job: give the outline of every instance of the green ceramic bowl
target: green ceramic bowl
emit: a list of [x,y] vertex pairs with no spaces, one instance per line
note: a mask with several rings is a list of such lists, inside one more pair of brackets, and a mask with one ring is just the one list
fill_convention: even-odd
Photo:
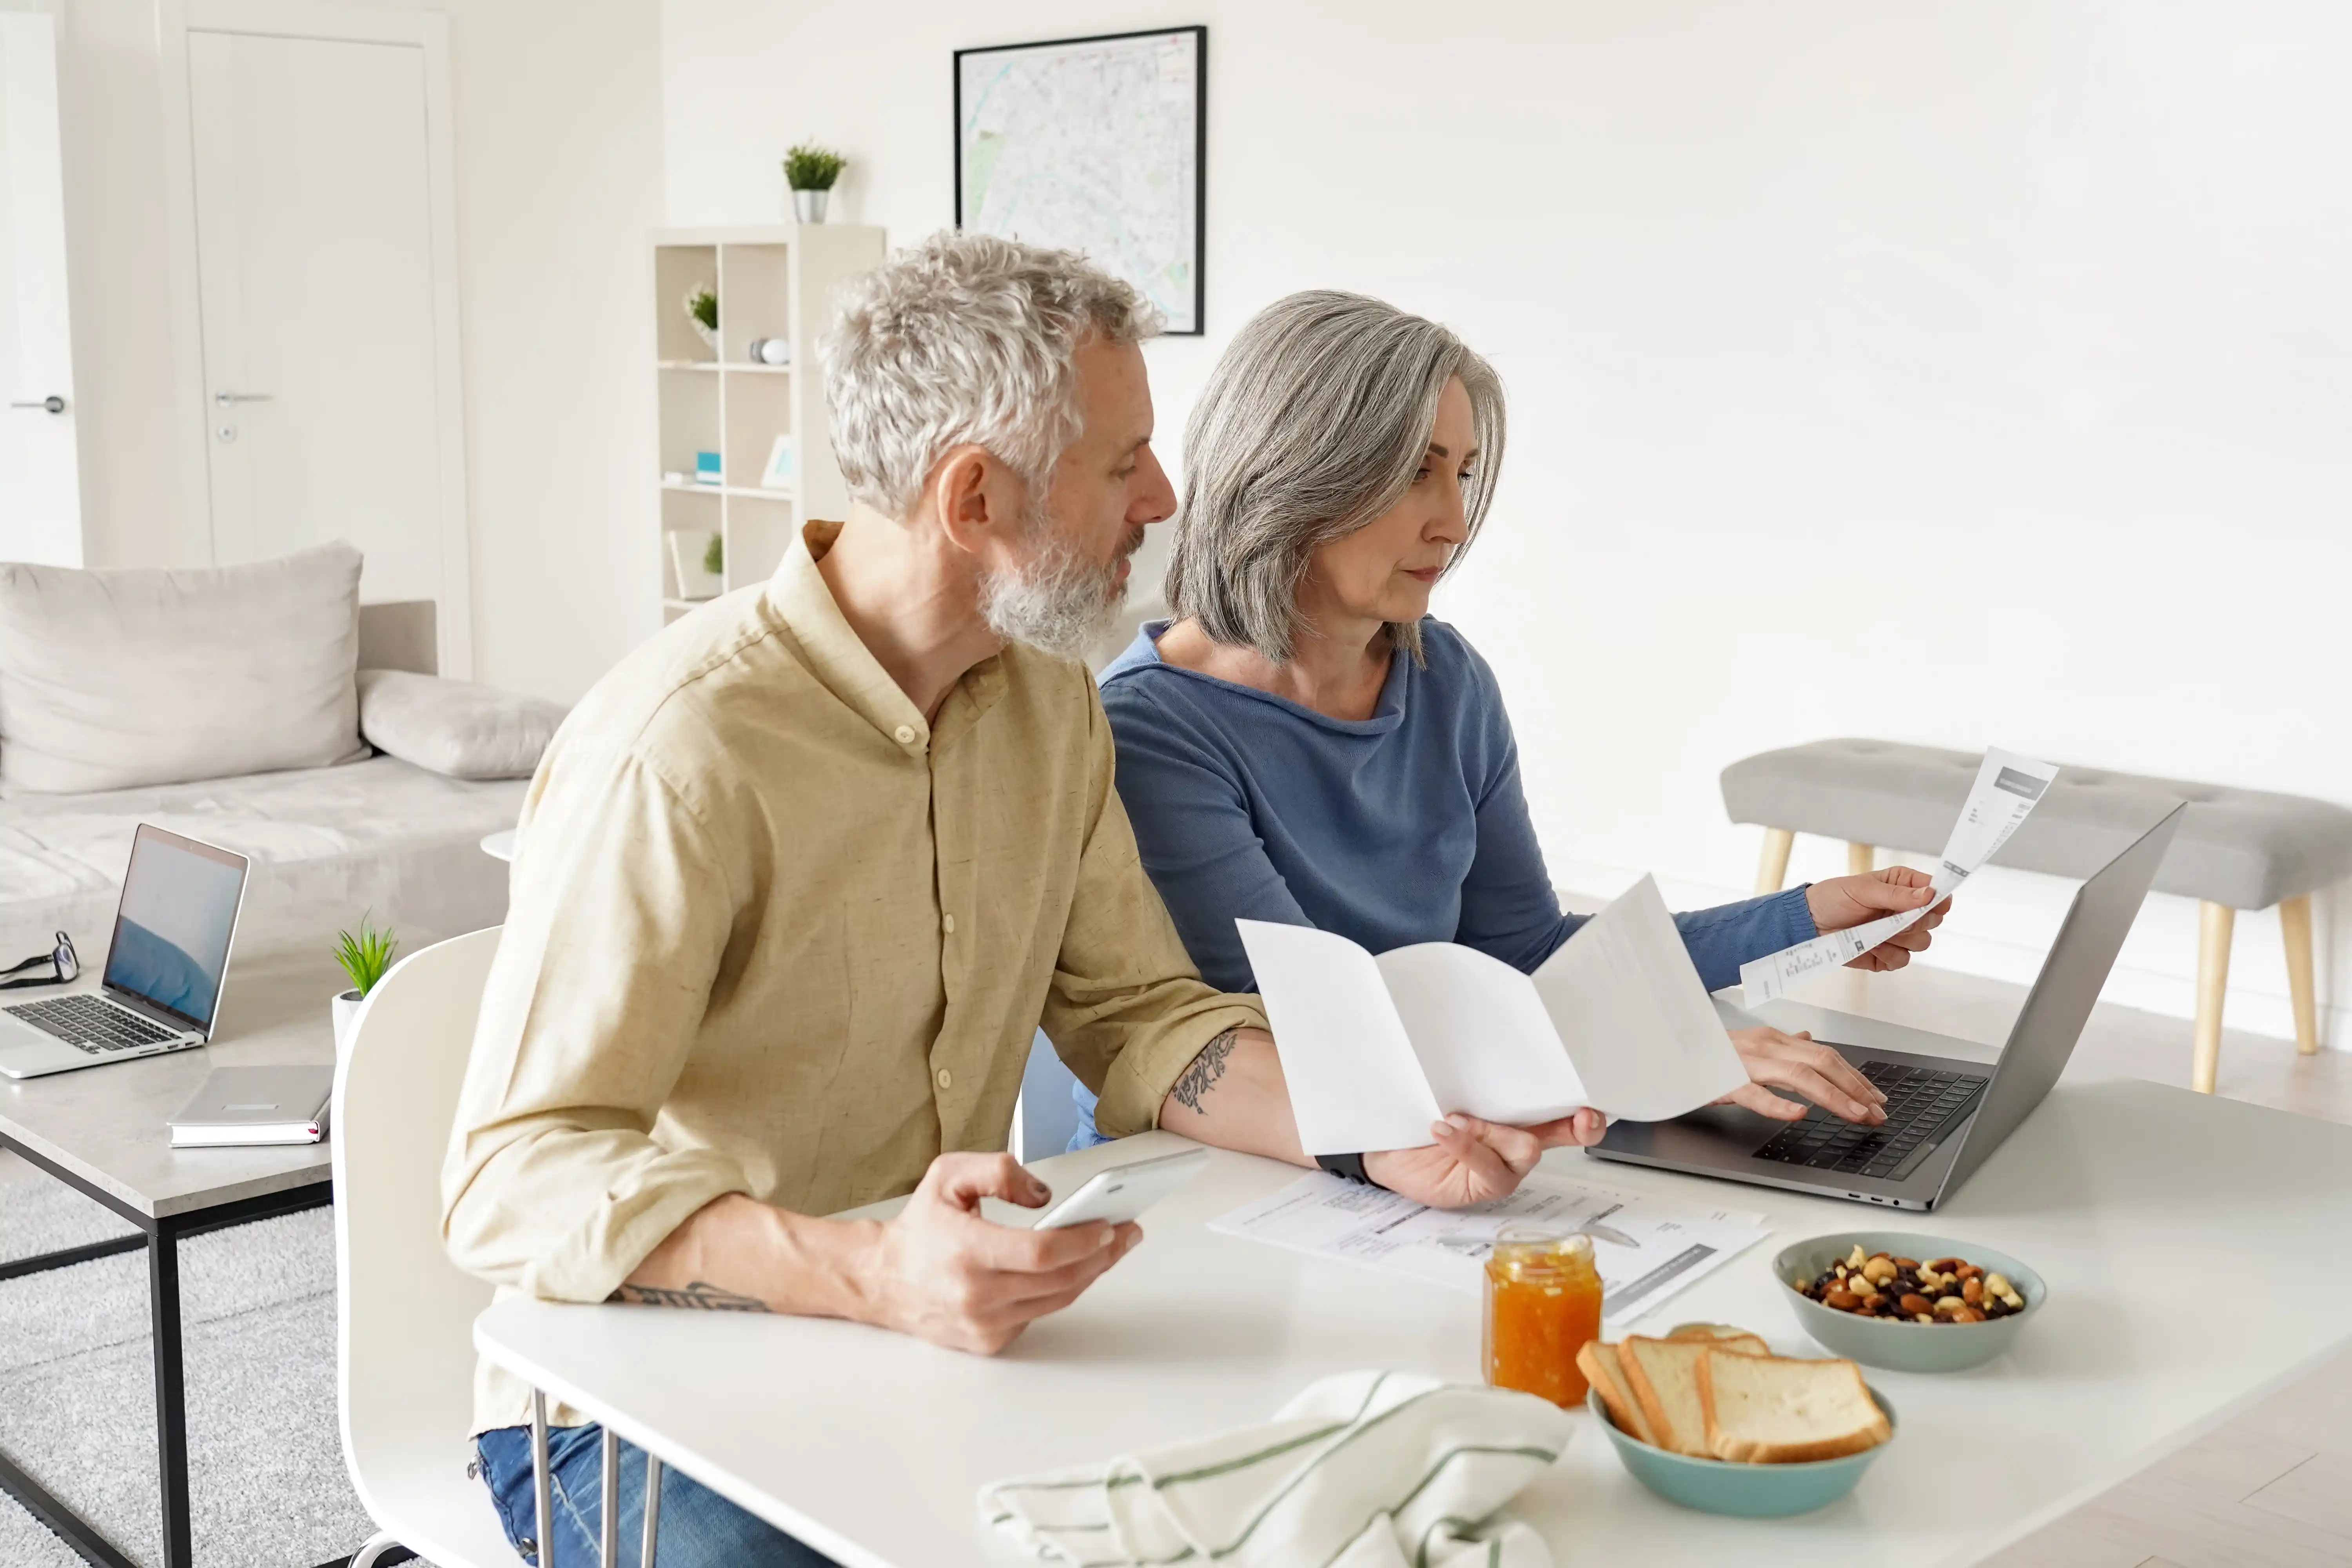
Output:
[[[1762,1518],[1790,1516],[1823,1507],[1851,1493],[1868,1467],[1894,1440],[1841,1458],[1794,1464],[1738,1464],[1685,1456],[1649,1444],[1616,1427],[1597,1391],[1588,1395],[1588,1405],[1630,1474],[1654,1493],[1682,1506],[1714,1514]],[[1897,1425],[1895,1410],[1874,1388],[1870,1392],[1894,1429]]]
[[[2037,1272],[2015,1258],[1979,1244],[1913,1233],[1866,1231],[1815,1237],[1784,1248],[1773,1261],[1773,1272],[1801,1330],[1831,1352],[1871,1366],[1902,1372],[1930,1373],[1959,1371],[1977,1366],[2002,1353],[2044,1305],[2048,1288]],[[1976,1324],[1928,1324],[1865,1318],[1828,1308],[1796,1292],[1793,1281],[1820,1274],[1848,1256],[1858,1244],[1866,1255],[1882,1251],[1923,1260],[1956,1256],[2009,1278],[2027,1303],[2023,1311]]]

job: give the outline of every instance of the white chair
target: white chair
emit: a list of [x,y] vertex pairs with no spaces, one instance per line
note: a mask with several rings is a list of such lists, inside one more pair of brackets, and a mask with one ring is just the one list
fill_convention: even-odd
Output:
[[351,1568],[370,1568],[398,1546],[445,1568],[515,1568],[518,1560],[482,1483],[467,1477],[474,1320],[491,1302],[492,1288],[457,1268],[442,1246],[439,1174],[499,927],[416,951],[378,981],[357,1017],[337,1074],[331,1116],[339,1309],[339,1390],[342,1442],[351,1480],[379,1531],[351,1561]]

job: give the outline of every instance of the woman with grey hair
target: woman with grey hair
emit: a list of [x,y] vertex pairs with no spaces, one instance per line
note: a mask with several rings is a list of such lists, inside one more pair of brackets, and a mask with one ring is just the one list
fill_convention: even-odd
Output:
[[[1494,674],[1457,629],[1427,616],[1433,588],[1476,535],[1489,508],[1505,442],[1505,400],[1495,371],[1444,327],[1360,295],[1310,290],[1277,301],[1244,326],[1217,365],[1186,427],[1187,479],[1166,586],[1175,619],[1150,623],[1101,676],[1101,697],[1118,744],[1117,780],[1146,865],[1203,978],[1227,991],[1255,988],[1236,918],[1312,925],[1348,936],[1375,952],[1419,942],[1456,941],[1531,973],[1583,922],[1559,904],[1524,800],[1513,733]],[[1927,876],[1895,867],[1676,917],[1691,957],[1710,990],[1732,983],[1744,961],[1927,900]],[[1790,1089],[1849,1121],[1879,1122],[1885,1097],[1838,1054],[1802,1037],[1759,1028],[1732,1036],[1754,1079],[1731,1099],[1782,1121],[1805,1111],[1769,1089]],[[1926,944],[1939,910],[1855,963],[1892,970]],[[1601,1118],[1582,1112],[1579,1139],[1598,1139]],[[1097,1141],[1085,1116],[1074,1145]]]

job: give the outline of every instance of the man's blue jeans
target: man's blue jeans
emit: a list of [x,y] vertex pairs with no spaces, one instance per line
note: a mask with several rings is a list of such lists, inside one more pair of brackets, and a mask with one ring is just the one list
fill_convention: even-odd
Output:
[[[525,1558],[547,1568],[593,1568],[598,1563],[601,1512],[601,1427],[590,1426],[550,1429],[551,1560],[524,1548],[537,1533],[530,1428],[513,1427],[487,1431],[475,1439],[481,1477],[490,1491],[507,1537]],[[676,1469],[664,1469],[655,1568],[836,1568],[833,1560],[785,1535]],[[640,1568],[646,1458],[641,1451],[624,1442],[619,1447],[619,1563],[623,1568]]]

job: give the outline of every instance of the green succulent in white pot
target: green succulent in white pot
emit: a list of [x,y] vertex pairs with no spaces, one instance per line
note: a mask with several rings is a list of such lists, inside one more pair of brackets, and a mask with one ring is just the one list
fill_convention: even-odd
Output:
[[347,930],[337,932],[334,957],[352,986],[331,999],[333,1034],[339,1055],[347,1047],[350,1030],[366,997],[392,965],[400,945],[394,933],[374,926],[369,915],[363,915],[356,932]]

